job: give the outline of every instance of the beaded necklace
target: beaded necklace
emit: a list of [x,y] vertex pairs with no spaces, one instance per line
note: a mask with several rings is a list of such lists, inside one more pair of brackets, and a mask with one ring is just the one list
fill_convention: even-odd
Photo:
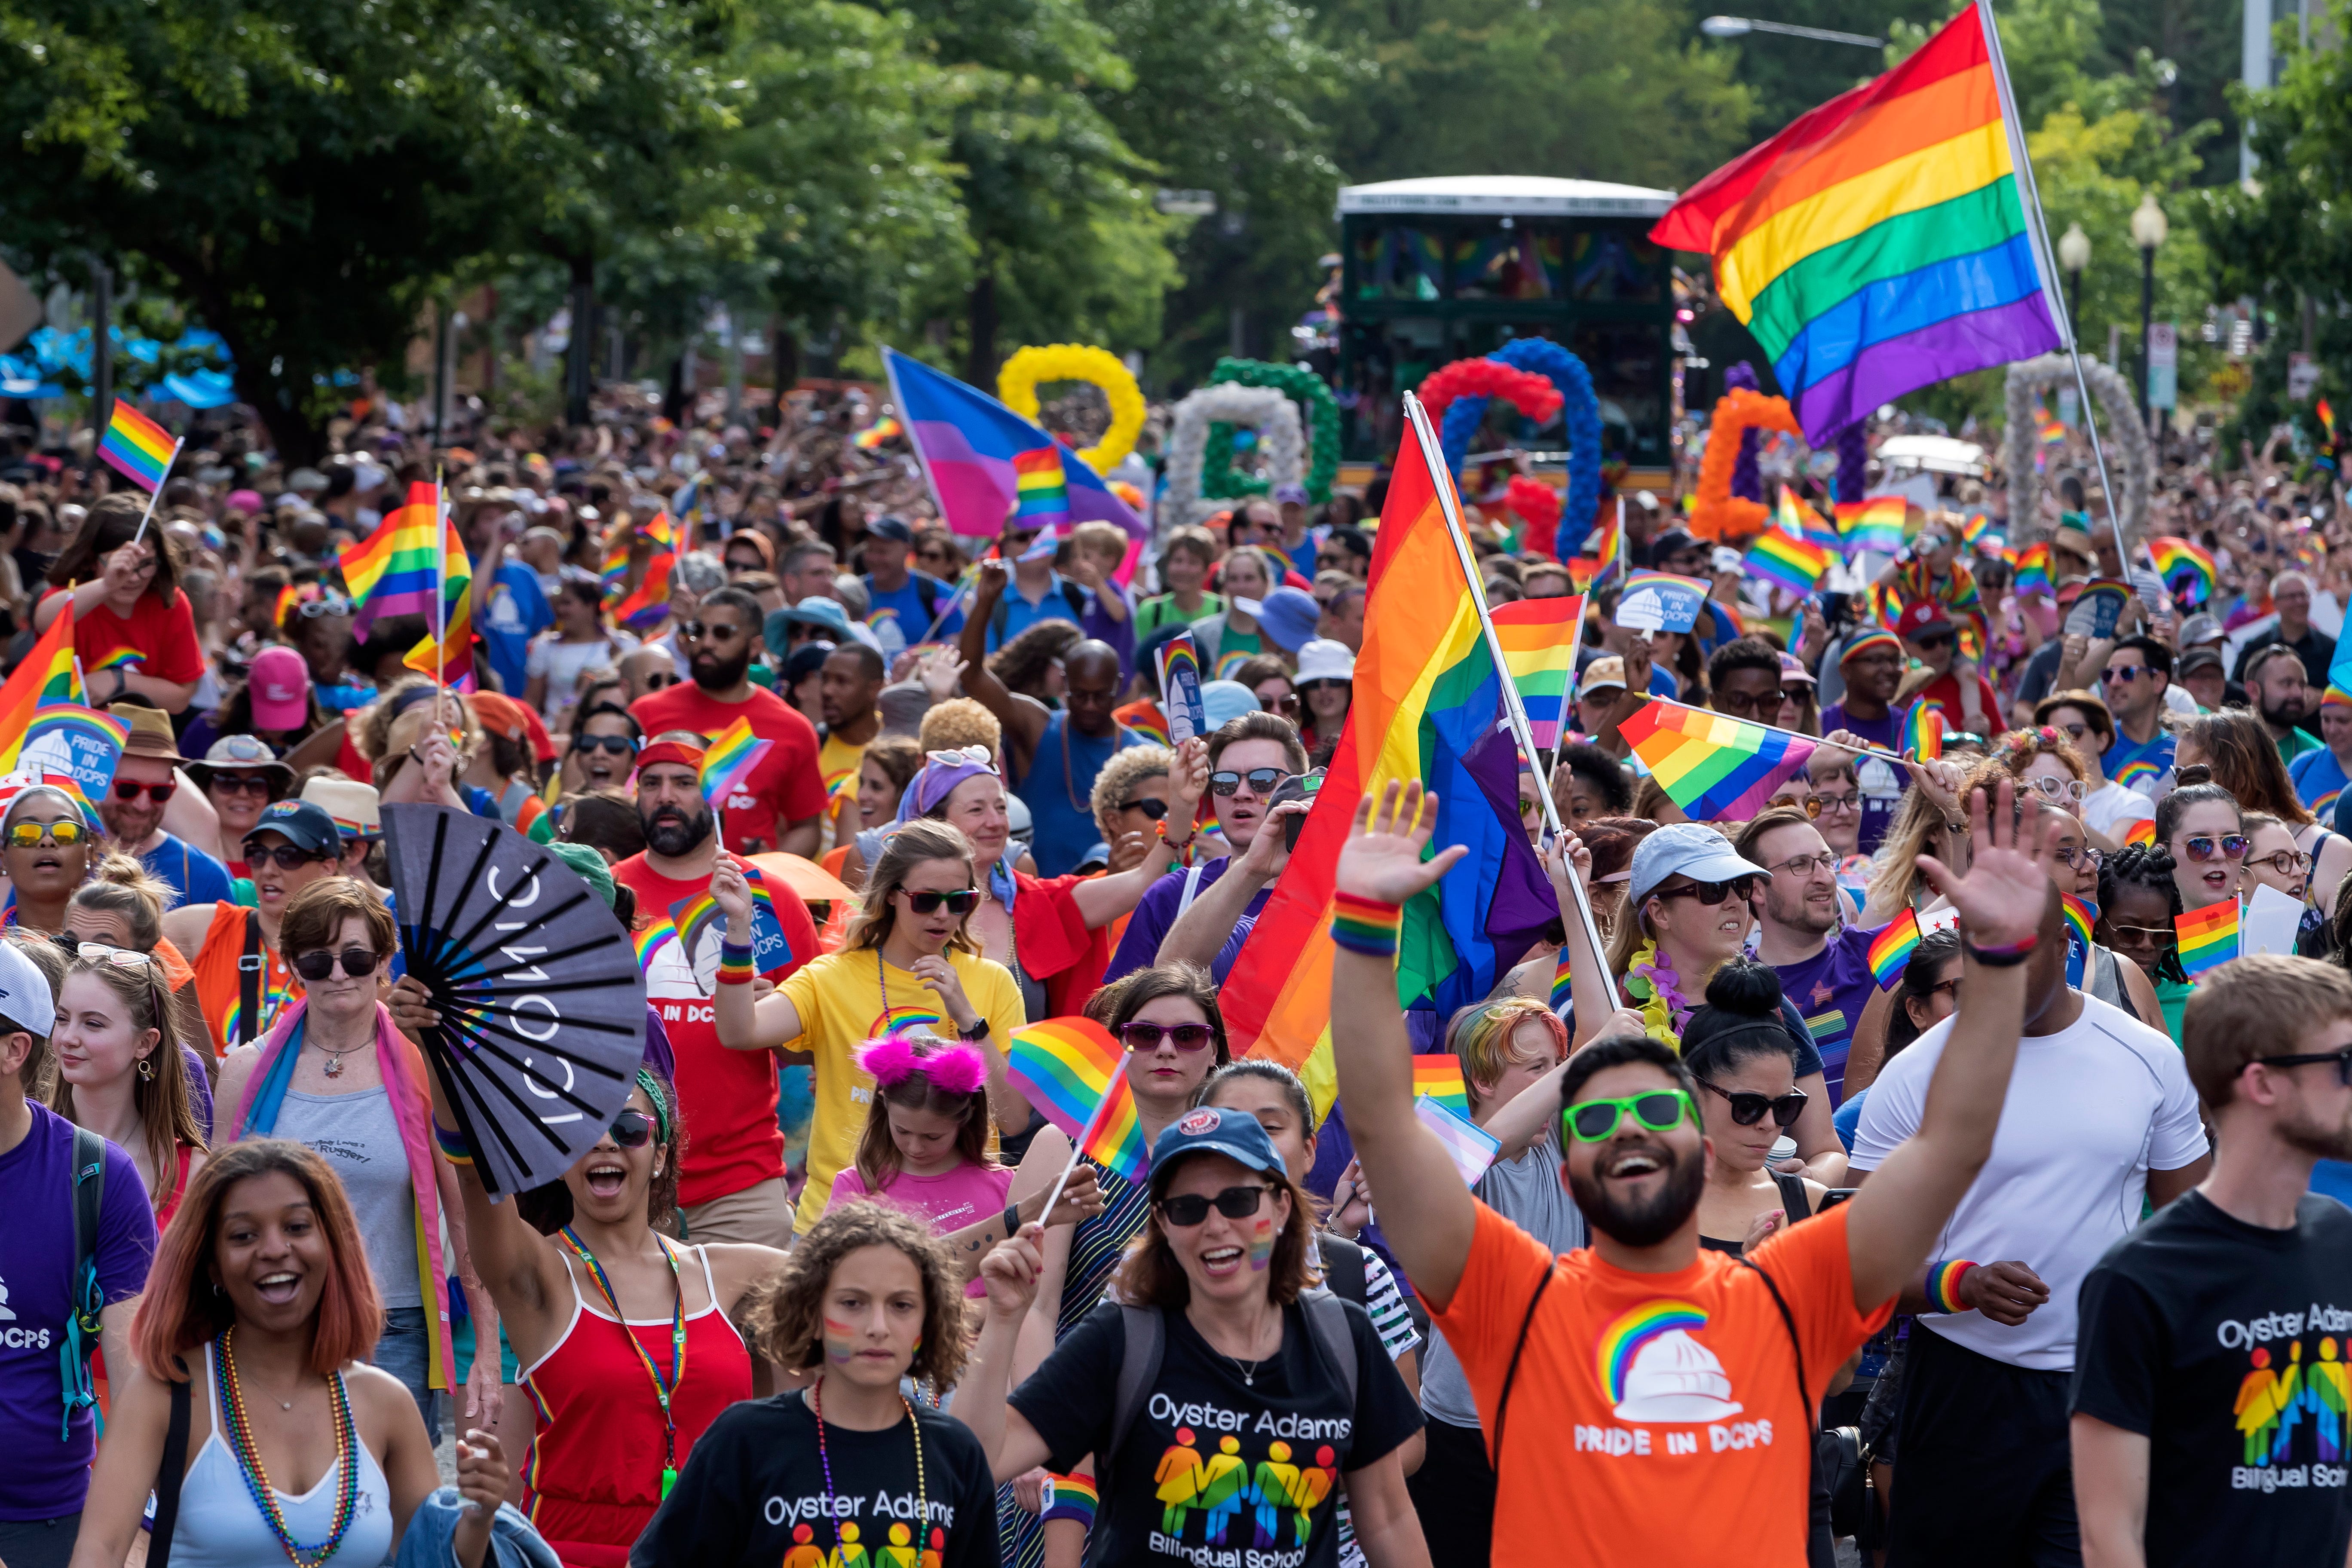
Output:
[[[919,1521],[913,1532],[915,1552],[919,1556],[929,1550],[944,1551],[944,1542],[926,1544],[932,1531],[929,1521],[925,1468],[919,1424],[915,1409],[902,1393],[901,1400],[913,1437],[918,1485]],[[808,1388],[808,1400],[816,1422],[820,1461],[828,1503],[828,1515],[834,1524],[835,1554],[843,1552],[840,1533],[842,1518],[824,1435],[824,1421],[822,1411],[822,1377]],[[869,1543],[869,1555],[879,1562],[879,1555]]]
[[687,1356],[686,1338],[683,1323],[683,1288],[676,1252],[656,1236],[672,1272],[675,1294],[672,1326],[673,1369],[666,1384],[656,1363],[635,1335],[603,1266],[568,1225],[560,1231],[562,1238],[584,1262],[595,1285],[612,1310],[625,1338],[649,1376],[665,1425],[665,1455],[660,1478],[660,1497],[667,1499],[677,1479],[673,1398],[682,1381]]
[[338,1551],[356,1514],[359,1467],[353,1462],[354,1431],[347,1388],[340,1370],[331,1374],[338,1476],[337,1501],[330,1537],[318,1546],[306,1546],[296,1543],[261,1461],[242,1396],[232,1346],[234,1327],[224,1332],[217,1345],[223,1375],[216,1381],[229,1446],[257,1507],[290,1561],[299,1568],[316,1568]]

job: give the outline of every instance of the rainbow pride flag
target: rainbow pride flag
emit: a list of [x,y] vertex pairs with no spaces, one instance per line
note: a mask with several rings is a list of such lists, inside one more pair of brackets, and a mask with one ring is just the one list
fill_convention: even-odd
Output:
[[2125,835],[2125,844],[2129,845],[2152,846],[2155,842],[2155,832],[2152,819],[2144,819],[2132,824]]
[[2067,436],[2067,428],[2064,423],[2053,416],[2043,399],[2038,396],[2034,399],[2032,413],[2040,441],[2044,446],[2063,445]]
[[1167,720],[1160,703],[1155,700],[1144,698],[1114,709],[1113,719],[1122,729],[1151,743],[1162,746],[1171,746]]
[[[375,618],[393,616],[430,615],[436,589],[439,503],[437,486],[412,481],[405,504],[387,515],[366,541],[341,550],[339,559],[345,585],[354,608],[354,635],[363,638]],[[287,605],[280,604],[280,624]]]
[[630,593],[611,607],[616,624],[635,633],[656,627],[669,613],[669,579],[677,556],[669,548],[658,548],[647,563],[646,573],[637,589]]
[[852,446],[862,450],[873,450],[886,442],[903,434],[903,427],[896,418],[886,416],[875,425],[857,433],[853,438]]
[[1082,1016],[1045,1019],[1013,1031],[1004,1047],[1009,1078],[1033,1105],[1073,1139],[1078,1138],[1115,1079],[1123,1076],[1125,1050],[1102,1025]]
[[[1584,546],[1588,572],[1584,579],[1576,582],[1576,591],[1581,593],[1591,584],[1606,581],[1622,569],[1623,551],[1622,501],[1604,511],[1602,521],[1589,537]],[[1567,563],[1574,581],[1577,559]]]
[[1558,958],[1548,998],[1549,1004],[1555,1013],[1564,1013],[1572,1001],[1572,988],[1570,956],[1564,944]]
[[771,749],[772,742],[753,736],[749,717],[739,717],[707,747],[699,773],[699,785],[707,800],[714,804],[745,782]]
[[1466,1087],[1459,1058],[1448,1051],[1433,1054],[1416,1054],[1412,1059],[1412,1084],[1415,1096],[1432,1098],[1465,1117],[1469,1113]]
[[1762,808],[1780,784],[1805,765],[1818,742],[1791,732],[1654,698],[1620,724],[1620,731],[1676,805],[1695,820],[1747,820]]
[[2061,890],[2061,899],[2065,922],[2072,934],[2083,942],[2086,950],[2093,942],[2093,931],[2098,913],[2097,908],[2072,892]]
[[1050,527],[1069,518],[1068,489],[1063,475],[1059,443],[1050,443],[1045,447],[1016,454],[1012,459],[1016,489],[1016,505],[1013,521],[1017,525]]
[[1948,726],[1941,705],[1922,700],[1912,703],[1906,712],[1897,741],[1898,748],[1921,762],[1939,760],[1942,756]]
[[439,679],[447,689],[468,693],[476,689],[473,665],[473,637],[470,615],[471,566],[452,519],[441,518],[437,526],[440,542],[443,607],[440,618],[442,635],[437,645],[431,632],[404,656],[405,667]]
[[1780,531],[1791,538],[1802,540],[1830,552],[1843,552],[1843,540],[1834,521],[1824,518],[1798,496],[1790,487],[1783,483],[1780,488],[1774,522]]
[[1784,532],[1769,530],[1759,535],[1742,560],[1747,576],[1781,587],[1790,594],[1801,596],[1811,593],[1828,569],[1831,552],[1802,538],[1792,538]]
[[1850,502],[1839,501],[1833,508],[1843,548],[1848,553],[1868,550],[1890,555],[1899,552],[1906,542],[1906,504],[1901,496],[1878,496]]
[[2014,587],[2019,595],[2038,594],[2048,597],[2054,593],[2050,573],[2051,552],[2049,544],[2045,542],[2032,544],[2019,552],[2015,566]]
[[118,397],[96,452],[100,458],[150,493],[161,489],[181,445],[167,430]]
[[85,697],[74,664],[75,639],[72,605],[69,595],[50,625],[0,688],[0,773],[15,771],[34,717],[42,707],[60,703],[80,704]]
[[2178,938],[2178,952],[2182,971],[2192,979],[2240,954],[2240,920],[2237,900],[2232,897],[2200,910],[2175,916],[2174,923]]
[[1916,913],[1906,907],[1873,938],[1866,954],[1867,962],[1878,986],[1884,988],[1895,983],[1923,937]]
[[2061,346],[2061,307],[2038,265],[2013,167],[2022,145],[2004,120],[2002,82],[1981,7],[1969,6],[1891,71],[1803,115],[1775,137],[1699,182],[1649,233],[1654,244],[1713,256],[1719,296],[1761,345],[1810,444],[1824,449],[1835,433],[1904,393],[1978,369],[2021,360]]
[[2160,536],[2150,540],[2148,547],[2158,572],[2177,602],[2189,608],[2208,605],[2214,592],[2218,577],[2216,563],[2210,553],[2189,540],[2171,536]]
[[1522,600],[1495,605],[1491,612],[1505,660],[1527,715],[1534,744],[1541,750],[1558,747],[1574,696],[1577,655],[1587,596],[1580,595]]

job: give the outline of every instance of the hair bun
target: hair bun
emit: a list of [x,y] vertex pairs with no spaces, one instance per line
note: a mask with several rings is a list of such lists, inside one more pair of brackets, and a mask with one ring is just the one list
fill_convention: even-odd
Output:
[[1725,963],[1709,981],[1706,994],[1706,1005],[1726,1013],[1759,1018],[1776,1016],[1782,1003],[1782,991],[1778,973],[1769,966],[1747,956],[1736,956]]

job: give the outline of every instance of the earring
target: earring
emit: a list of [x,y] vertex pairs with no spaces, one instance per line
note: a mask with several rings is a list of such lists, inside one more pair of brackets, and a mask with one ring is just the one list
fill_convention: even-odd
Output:
[[152,1058],[142,1058],[138,1065],[138,1075],[141,1079],[152,1081],[156,1074]]

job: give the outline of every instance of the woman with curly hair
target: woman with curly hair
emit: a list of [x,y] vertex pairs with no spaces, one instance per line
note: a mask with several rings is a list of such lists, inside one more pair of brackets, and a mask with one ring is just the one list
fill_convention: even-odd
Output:
[[2352,841],[2327,829],[2302,803],[2264,724],[2253,715],[2238,710],[2201,715],[2186,725],[2177,736],[2175,784],[2210,782],[2229,792],[2244,811],[2276,817],[2293,837],[2294,848],[2309,859],[2310,870],[2304,895],[2308,907],[2323,911],[2334,909],[2336,891],[2352,868]]
[[697,1563],[720,1568],[831,1563],[918,1563],[974,1568],[997,1562],[994,1486],[982,1445],[961,1423],[906,1396],[902,1378],[938,1391],[954,1384],[966,1363],[961,1274],[919,1217],[872,1200],[832,1210],[802,1239],[748,1310],[748,1325],[761,1353],[781,1368],[807,1375],[807,1385],[727,1409],[709,1424],[669,1494],[627,1558],[632,1564]]
[[1057,619],[1037,622],[1009,639],[988,660],[989,669],[1009,691],[1031,697],[1051,708],[1056,705],[1065,689],[1061,658],[1070,645],[1082,638],[1081,628],[1068,621]]

